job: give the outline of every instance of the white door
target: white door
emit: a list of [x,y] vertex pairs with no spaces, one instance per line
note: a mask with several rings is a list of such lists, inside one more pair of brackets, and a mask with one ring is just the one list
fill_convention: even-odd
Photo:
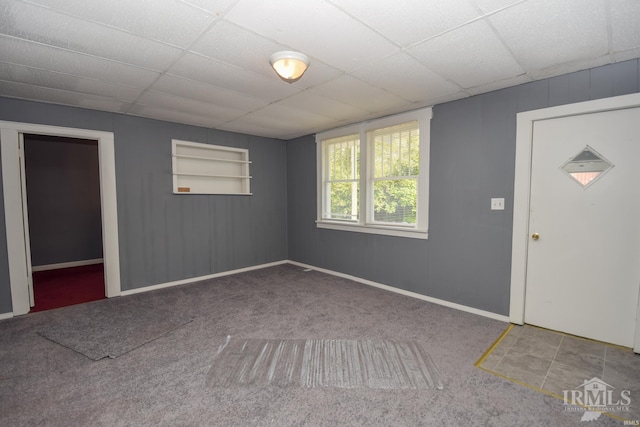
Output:
[[528,248],[526,274],[525,322],[551,329],[629,347],[633,347],[640,282],[640,107],[535,121],[533,127]]

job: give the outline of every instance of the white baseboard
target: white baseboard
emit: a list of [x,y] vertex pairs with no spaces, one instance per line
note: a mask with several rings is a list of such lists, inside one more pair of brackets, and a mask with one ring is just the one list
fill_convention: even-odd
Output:
[[348,279],[360,283],[396,293],[433,303],[477,315],[508,323],[509,317],[463,305],[435,298],[409,291],[404,290],[387,285],[375,282],[350,275],[294,261],[289,260],[288,263],[304,268],[307,268],[328,274]]
[[32,266],[32,271],[36,272],[38,271],[42,271],[58,269],[90,265],[103,263],[103,258],[95,259],[68,262],[36,266]]
[[7,312],[9,313],[4,313],[0,314],[0,320],[9,319],[9,318],[13,318],[14,316],[13,312]]
[[285,260],[258,265],[239,269],[216,273],[208,275],[195,277],[186,279],[143,287],[130,290],[125,290],[121,292],[122,296],[130,295],[160,289],[192,283],[235,274],[270,267],[289,263]]
[[[471,307],[397,288],[387,285],[350,275],[290,260],[279,261],[243,268],[175,281],[158,284],[135,289],[122,291],[120,295],[124,296],[192,283],[264,268],[285,264],[290,264],[355,281],[356,282],[425,301],[481,316],[508,323],[509,317]],[[79,261],[81,264],[73,263],[76,265],[87,265],[102,262],[102,260],[90,260],[86,261]],[[13,313],[0,314],[0,320],[13,317]],[[51,266],[40,266],[36,268],[44,269]],[[64,268],[70,265],[66,265],[63,267],[52,267],[55,268]],[[53,266],[58,266],[63,264],[56,264]],[[37,271],[35,266],[32,270]]]

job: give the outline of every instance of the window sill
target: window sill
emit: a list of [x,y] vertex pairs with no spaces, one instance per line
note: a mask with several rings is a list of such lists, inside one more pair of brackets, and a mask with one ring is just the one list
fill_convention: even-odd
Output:
[[410,228],[392,227],[372,225],[349,224],[326,221],[316,221],[317,228],[327,229],[373,234],[420,239],[428,239],[428,231],[419,229]]

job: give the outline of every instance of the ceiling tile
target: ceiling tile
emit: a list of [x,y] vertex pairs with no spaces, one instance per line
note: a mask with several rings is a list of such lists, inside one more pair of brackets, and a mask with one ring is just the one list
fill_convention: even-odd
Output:
[[286,107],[278,105],[270,105],[262,109],[258,110],[225,124],[221,129],[228,129],[235,124],[241,123],[244,125],[249,125],[265,129],[273,129],[269,135],[285,139],[310,133],[309,129],[324,127],[329,127],[333,119],[304,111],[299,109]]
[[350,76],[346,75],[311,89],[309,90],[315,93],[333,99],[371,113],[383,113],[407,102],[389,92],[379,89],[367,84],[360,80]]
[[128,112],[128,114],[150,118],[154,119],[205,127],[208,128],[213,128],[221,124],[222,122],[208,116],[201,116],[197,114],[182,112],[184,111],[177,111],[171,108],[166,108],[154,106],[150,106],[139,104],[135,104]]
[[182,2],[190,4],[198,8],[202,9],[211,13],[217,16],[222,16],[226,10],[232,4],[237,0],[181,0]]
[[529,82],[533,80],[531,76],[527,74],[509,78],[498,81],[485,84],[471,88],[466,89],[466,92],[471,95],[475,95],[492,91],[522,84]]
[[20,64],[31,67],[79,76],[132,87],[144,88],[158,78],[159,73],[111,61],[76,53],[23,40],[0,35],[0,52],[2,52],[2,61],[9,63]]
[[300,110],[306,111],[326,117],[341,120],[351,120],[368,115],[368,112],[332,99],[324,97],[309,91],[305,91],[288,98],[278,101],[276,105],[279,105]]
[[[57,13],[47,9],[14,0],[10,0],[0,5],[0,33],[44,44],[114,60],[147,68],[161,71],[178,58],[181,53],[179,49],[123,32]],[[123,48],[123,46],[135,46],[135,49]]]
[[428,103],[418,102],[414,103],[412,109],[425,108],[423,107],[433,106],[444,103],[457,100],[466,98],[470,96],[467,92],[460,91],[454,94],[444,96],[432,99]]
[[399,2],[383,0],[329,0],[334,4],[381,33],[398,44],[405,47],[417,42],[427,39],[474,19],[481,15],[476,7],[466,0],[446,1],[406,0]]
[[398,47],[374,31],[332,5],[322,0],[291,1],[287,0],[239,0],[237,4],[225,15],[225,19],[256,32],[277,42],[302,52],[340,70],[352,70],[373,60],[378,59],[399,51]]
[[235,118],[244,114],[244,111],[226,106],[213,104],[166,94],[158,92],[149,91],[140,96],[135,105],[144,105],[150,107],[176,111],[176,112],[193,114],[198,116],[207,117],[214,117],[216,122],[221,122]]
[[514,5],[529,0],[473,0],[473,2],[477,4],[480,9],[484,14],[488,14]]
[[272,53],[282,50],[288,50],[285,46],[265,38],[227,21],[219,21],[201,39],[189,49],[194,52],[262,75],[271,75],[273,71],[269,63],[269,58]]
[[524,70],[519,65],[488,24],[482,20],[470,24],[432,39],[407,50],[407,52],[423,63],[431,70],[464,88],[469,88],[523,74]]
[[584,59],[596,58],[608,53],[608,41],[606,15],[603,0],[564,0],[560,2],[553,0],[540,0],[522,3],[488,18],[500,36],[510,48],[519,62],[527,71],[543,69]]
[[[157,40],[180,47],[186,47],[193,41],[217,18],[214,14],[205,12],[190,5],[174,0],[133,1],[129,0],[91,1],[83,0],[30,0],[30,2],[39,4],[51,9],[91,21],[102,23],[108,26],[121,29],[143,37]],[[230,0],[221,3],[230,4]]]
[[615,61],[624,61],[632,59],[640,58],[640,48],[637,48],[633,49],[627,50],[623,52],[619,52],[615,53],[612,55]]
[[169,70],[169,74],[183,77],[253,96],[263,101],[271,102],[292,95],[300,90],[295,87],[284,82],[274,75],[268,78],[236,67],[194,54],[187,54]]
[[111,112],[125,112],[130,104],[118,101],[114,99],[66,91],[11,82],[0,81],[0,92],[5,96],[65,105],[76,106],[85,108]]
[[139,89],[120,85],[109,84],[93,79],[82,78],[75,76],[28,67],[4,63],[0,62],[0,80],[8,81],[42,87],[105,97],[127,102],[132,102],[143,92]]
[[384,89],[412,102],[423,101],[459,92],[461,88],[434,73],[421,63],[405,53],[400,53],[364,67],[354,72],[354,76],[373,86]]
[[281,131],[277,127],[268,125],[264,126],[249,122],[246,122],[241,119],[237,119],[237,120],[216,126],[216,129],[232,132],[242,133],[243,134],[260,136],[272,138],[290,139],[291,138],[284,137]]
[[615,0],[607,3],[611,6],[612,36],[613,51],[624,51],[640,47],[640,2],[636,0]]
[[204,102],[227,106],[231,108],[252,111],[268,104],[264,101],[241,93],[199,82],[169,75],[164,75],[152,86],[152,90],[178,96],[184,97]]
[[610,55],[606,55],[599,58],[590,59],[557,65],[556,66],[541,70],[536,70],[526,73],[536,80],[574,72],[586,69],[587,68],[596,67],[610,63],[611,61]]

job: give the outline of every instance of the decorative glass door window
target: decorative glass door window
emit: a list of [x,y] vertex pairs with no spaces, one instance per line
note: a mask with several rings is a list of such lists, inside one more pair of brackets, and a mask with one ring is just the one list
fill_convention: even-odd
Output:
[[582,187],[586,188],[594,183],[613,167],[615,166],[607,160],[591,147],[587,145],[585,148],[572,158],[567,161],[561,168],[564,172]]

